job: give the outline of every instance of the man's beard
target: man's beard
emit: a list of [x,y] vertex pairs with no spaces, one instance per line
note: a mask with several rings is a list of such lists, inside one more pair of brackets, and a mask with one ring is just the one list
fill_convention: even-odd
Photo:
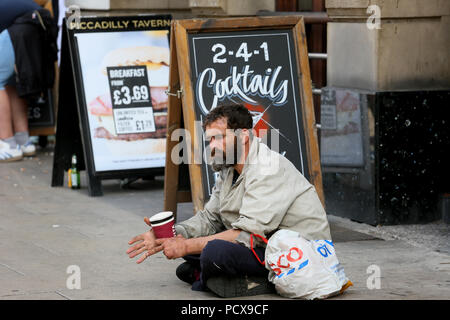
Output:
[[[212,170],[218,172],[226,168],[232,167],[238,163],[241,154],[242,146],[238,145],[237,141],[237,137],[234,137],[234,144],[230,148],[227,146],[225,151],[219,155],[215,154],[214,150],[212,151],[211,158],[211,163],[210,163]],[[232,158],[228,155],[232,154],[233,156]]]

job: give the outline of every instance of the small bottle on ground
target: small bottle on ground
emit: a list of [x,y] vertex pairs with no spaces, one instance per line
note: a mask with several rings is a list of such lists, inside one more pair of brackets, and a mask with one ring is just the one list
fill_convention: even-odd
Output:
[[70,187],[73,189],[80,189],[80,174],[77,168],[77,158],[75,154],[72,157],[72,166],[69,172],[70,180]]

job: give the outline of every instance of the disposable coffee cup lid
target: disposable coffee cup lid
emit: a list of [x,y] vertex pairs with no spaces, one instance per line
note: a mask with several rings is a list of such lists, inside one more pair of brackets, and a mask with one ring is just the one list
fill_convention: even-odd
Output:
[[171,220],[172,218],[173,220],[173,212],[169,211],[165,211],[154,215],[150,218],[150,223],[153,225],[160,224]]

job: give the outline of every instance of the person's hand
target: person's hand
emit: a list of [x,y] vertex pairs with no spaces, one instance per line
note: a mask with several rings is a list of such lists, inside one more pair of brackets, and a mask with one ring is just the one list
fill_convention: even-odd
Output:
[[[162,245],[156,243],[156,238],[153,231],[149,229],[149,231],[135,237],[128,242],[129,246],[137,242],[134,246],[128,249],[126,253],[129,255],[129,258],[133,258],[138,255],[143,254],[137,261],[138,265],[142,262],[148,257],[164,249]],[[147,225],[151,226],[149,219],[145,216],[144,220]]]
[[157,239],[156,241],[156,245],[161,246],[164,254],[168,259],[174,259],[182,257],[188,254],[186,239],[181,235],[179,235],[173,238],[167,238]]

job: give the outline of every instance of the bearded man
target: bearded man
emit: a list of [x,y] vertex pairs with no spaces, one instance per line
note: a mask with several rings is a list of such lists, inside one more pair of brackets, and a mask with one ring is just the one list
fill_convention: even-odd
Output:
[[[188,220],[175,224],[177,237],[166,239],[156,239],[152,230],[131,239],[128,245],[134,245],[127,250],[130,258],[142,254],[137,262],[140,263],[150,256],[162,250],[168,259],[184,258],[186,261],[177,268],[176,275],[182,280],[191,284],[193,290],[211,291],[222,297],[233,297],[254,295],[274,292],[274,288],[268,280],[268,271],[263,264],[266,244],[255,237],[252,249],[251,238],[255,234],[269,239],[272,234],[281,229],[296,231],[306,239],[331,239],[326,213],[314,188],[290,161],[277,152],[271,150],[252,133],[253,121],[250,113],[243,105],[227,105],[217,107],[208,114],[204,121],[205,139],[209,144],[212,168],[220,173],[216,181],[210,198],[205,207]],[[149,220],[145,218],[145,222],[151,227]]]

